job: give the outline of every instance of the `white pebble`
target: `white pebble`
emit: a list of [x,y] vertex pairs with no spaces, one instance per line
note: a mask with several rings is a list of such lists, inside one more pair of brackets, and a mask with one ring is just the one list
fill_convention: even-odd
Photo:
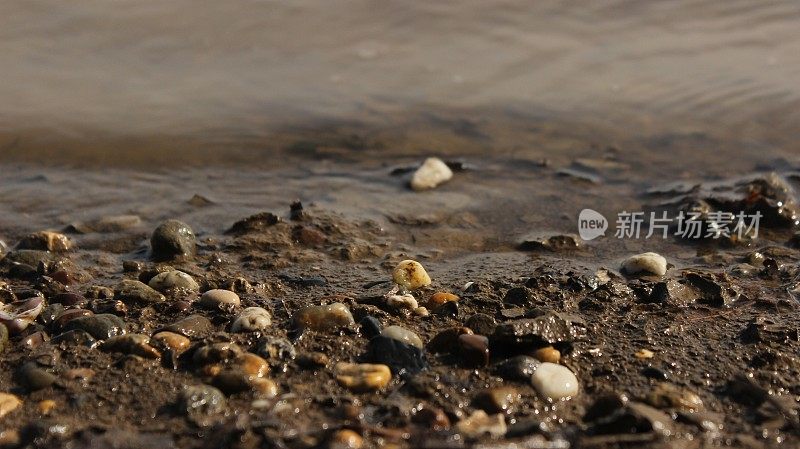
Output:
[[262,331],[271,325],[271,317],[268,311],[260,307],[248,307],[241,312],[234,321],[231,327],[231,331],[235,333],[241,332]]
[[396,267],[393,272],[393,281],[405,290],[415,290],[427,286],[431,284],[431,279],[424,268],[419,262],[412,260],[402,260]]
[[630,257],[624,261],[622,267],[625,272],[629,274],[633,274],[641,272],[646,272],[661,276],[665,275],[667,270],[667,262],[664,257],[656,253],[650,252],[635,255]]
[[414,310],[418,308],[418,303],[414,297],[410,294],[405,294],[401,295],[391,295],[386,298],[386,301],[389,306],[398,309],[403,309]]
[[423,348],[423,343],[419,336],[410,330],[396,325],[392,325],[383,329],[380,335],[400,341],[407,344],[415,346],[421,349]]
[[422,165],[416,170],[411,180],[411,186],[413,190],[418,191],[432,189],[449,180],[453,177],[453,173],[449,167],[440,159],[433,157],[426,159]]
[[567,368],[559,364],[544,362],[537,366],[535,371],[531,377],[531,383],[540,395],[546,399],[553,401],[564,399],[568,399],[577,395],[579,390],[579,385],[576,376]]

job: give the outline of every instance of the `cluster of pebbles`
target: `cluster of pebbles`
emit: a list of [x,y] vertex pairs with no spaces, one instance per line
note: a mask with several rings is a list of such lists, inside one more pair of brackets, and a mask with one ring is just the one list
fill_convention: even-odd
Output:
[[[189,225],[173,219],[160,224],[150,235],[148,253],[124,254],[115,272],[105,261],[102,269],[87,268],[86,261],[103,259],[81,251],[69,235],[45,230],[25,237],[3,256],[0,286],[0,344],[3,373],[0,395],[0,447],[57,446],[70,439],[115,438],[152,447],[197,447],[196,434],[212,447],[465,447],[587,447],[701,441],[797,441],[797,406],[774,400],[769,389],[800,394],[795,383],[761,386],[763,381],[726,358],[721,370],[734,369],[725,384],[710,388],[710,371],[719,376],[719,365],[708,361],[689,368],[683,354],[705,359],[702,340],[722,328],[712,328],[680,346],[680,317],[688,310],[715,318],[734,302],[761,301],[752,319],[736,338],[760,343],[751,357],[761,356],[760,367],[782,367],[797,379],[797,328],[757,314],[767,306],[797,314],[790,300],[768,300],[744,283],[733,282],[731,273],[686,269],[670,274],[666,258],[651,252],[630,256],[616,271],[604,269],[584,273],[544,265],[522,279],[463,278],[458,286],[439,284],[419,261],[388,255],[380,267],[373,262],[377,250],[335,240],[336,228],[293,205],[289,223],[268,212],[237,222],[223,241],[199,240]],[[342,289],[333,289],[326,277],[282,271],[276,278],[245,277],[248,270],[276,271],[293,265],[273,250],[283,245],[303,247],[292,259],[309,268],[320,261],[310,256],[321,251],[340,259],[334,270],[345,270],[356,253],[361,266]],[[774,252],[748,254],[749,274],[780,283],[794,274],[787,265],[779,266]],[[741,429],[760,429],[762,435],[724,434],[726,413],[733,411],[727,398],[757,411],[758,420],[743,424],[737,416],[731,424]],[[433,186],[447,177],[446,166],[427,161],[415,182]],[[246,246],[272,255],[273,259],[253,253],[242,259],[245,275],[224,261]],[[120,416],[100,416],[99,403],[111,404]],[[651,334],[643,314],[665,327]],[[425,178],[426,169],[445,173]],[[95,432],[98,419],[108,427]],[[112,424],[132,432],[111,431]]]

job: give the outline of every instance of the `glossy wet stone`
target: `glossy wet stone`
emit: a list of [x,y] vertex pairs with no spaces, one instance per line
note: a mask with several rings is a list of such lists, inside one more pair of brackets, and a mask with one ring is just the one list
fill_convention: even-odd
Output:
[[487,337],[481,335],[467,334],[463,334],[458,337],[459,353],[462,356],[461,361],[464,365],[472,367],[483,367],[488,365],[490,357],[489,340]]
[[382,332],[382,327],[380,321],[376,318],[372,316],[366,316],[359,322],[359,326],[360,332],[365,338],[370,338],[374,337],[378,335]]
[[154,289],[140,281],[126,279],[120,282],[116,287],[114,291],[114,298],[126,302],[130,302],[144,304],[160,303],[166,301],[166,297]]
[[381,335],[415,346],[421,349],[423,348],[423,343],[419,336],[410,330],[400,326],[392,325],[383,329]]
[[145,358],[156,359],[161,357],[160,352],[150,345],[150,336],[139,334],[126,334],[112,337],[100,344],[99,348],[104,351],[111,352],[119,352],[134,355]]
[[66,307],[80,307],[84,305],[88,302],[87,298],[77,293],[68,292],[56,295],[51,299],[50,303],[57,303],[62,305]]
[[435,307],[440,306],[448,302],[456,302],[460,299],[457,295],[447,292],[438,292],[433,294],[430,298],[429,303],[431,307]]
[[126,333],[124,320],[114,315],[108,314],[97,314],[99,315],[80,317],[70,321],[63,327],[64,331],[77,330],[85,331],[94,338],[100,340],[105,340],[112,337],[125,334]]
[[307,307],[297,312],[294,316],[294,320],[296,325],[301,328],[306,328],[318,331],[323,331],[332,330],[337,328],[355,325],[353,317],[349,309],[343,303],[332,303],[334,304]]
[[456,353],[460,350],[459,337],[465,334],[473,334],[472,330],[466,327],[453,327],[441,331],[434,336],[427,345],[428,350],[433,353]]
[[257,332],[266,330],[270,326],[272,322],[270,313],[266,309],[259,307],[248,307],[238,314],[231,326],[231,332],[237,333],[242,332]]
[[151,337],[151,343],[154,347],[170,351],[177,356],[186,351],[191,346],[191,340],[183,335],[177,333],[166,331],[162,331],[155,334]]
[[534,318],[514,320],[498,324],[492,337],[492,341],[502,344],[524,345],[535,348],[550,345],[554,343],[572,341],[577,335],[570,320],[558,313],[548,312]]
[[211,415],[220,413],[225,410],[226,402],[224,394],[216,388],[206,385],[197,385],[195,386],[186,386],[180,393],[176,404],[179,410],[190,417],[196,417],[204,415]]
[[379,390],[387,386],[392,376],[389,366],[378,364],[365,364],[347,363],[341,362],[336,365],[334,369],[336,380],[342,386],[355,392],[366,392]]
[[97,340],[87,332],[75,329],[67,331],[55,336],[51,339],[51,343],[55,345],[70,345],[85,346],[91,348],[95,347],[97,344]]
[[415,290],[427,286],[431,284],[431,279],[430,277],[424,268],[419,262],[412,260],[404,260],[397,265],[392,274],[394,282],[403,289],[410,290]]
[[89,310],[81,309],[67,309],[58,314],[52,324],[57,329],[62,329],[71,321],[78,318],[91,316],[95,314]]
[[21,367],[16,373],[16,377],[18,382],[29,391],[35,391],[50,387],[56,380],[56,376],[42,368],[33,362],[28,362]]
[[561,355],[560,351],[559,351],[551,346],[540,348],[534,351],[534,357],[538,360],[542,362],[559,363]]
[[199,303],[200,306],[207,309],[217,309],[221,307],[238,307],[241,303],[239,296],[236,293],[229,290],[219,289],[213,289],[205,292],[201,297]]
[[572,398],[578,394],[579,390],[579,384],[576,376],[566,367],[552,363],[544,362],[537,366],[531,378],[531,383],[543,399],[554,401]]
[[161,224],[154,230],[150,241],[153,260],[170,260],[179,257],[189,257],[194,256],[196,249],[196,240],[194,232],[187,224],[177,220],[168,220]]
[[423,350],[418,347],[411,345],[395,339],[383,336],[379,336],[371,339],[368,345],[367,350],[363,357],[364,361],[371,363],[383,364],[389,366],[394,374],[415,374],[427,368],[428,364]]
[[148,286],[162,293],[173,293],[178,292],[186,294],[199,292],[200,286],[191,275],[177,270],[173,270],[158,274],[149,280]]
[[191,315],[161,329],[158,331],[167,331],[176,333],[193,338],[207,335],[213,331],[213,326],[209,319],[201,315],[195,315]]

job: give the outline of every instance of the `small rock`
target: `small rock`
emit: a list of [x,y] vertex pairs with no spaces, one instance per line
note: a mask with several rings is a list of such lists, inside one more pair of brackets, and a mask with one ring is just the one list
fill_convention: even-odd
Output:
[[328,365],[330,361],[327,355],[323,353],[319,352],[312,352],[303,354],[297,359],[297,363],[300,367],[308,369],[312,369],[323,368]]
[[120,318],[114,315],[108,314],[99,314],[97,315],[77,318],[68,322],[64,327],[64,331],[77,330],[85,331],[94,338],[100,340],[105,340],[115,336],[126,334],[124,321]]
[[103,342],[99,348],[104,351],[125,353],[151,359],[156,359],[161,357],[160,352],[150,345],[150,336],[139,334],[126,334],[112,337]]
[[43,415],[48,415],[55,409],[57,405],[56,401],[48,399],[49,400],[45,400],[38,402],[37,406],[39,413]]
[[244,332],[256,332],[266,330],[271,324],[271,316],[269,312],[263,308],[259,307],[247,307],[235,318],[231,327],[231,332],[237,333]]
[[643,272],[653,274],[659,276],[665,276],[667,269],[667,262],[664,257],[656,253],[650,252],[644,253],[632,256],[625,260],[622,265],[622,269],[629,274],[634,274]]
[[381,333],[381,335],[409,344],[421,349],[423,348],[423,343],[419,336],[413,332],[400,326],[393,325],[385,328]]
[[360,364],[339,362],[335,367],[335,377],[339,384],[355,392],[366,392],[379,390],[387,386],[392,376],[390,368],[382,364]]
[[216,309],[222,307],[238,307],[241,303],[239,296],[232,291],[220,289],[213,289],[205,292],[201,297],[199,303],[200,306],[207,309]]
[[443,330],[434,336],[427,345],[428,350],[434,353],[458,353],[460,348],[459,341],[459,336],[466,334],[473,334],[473,332],[470,328],[464,327],[456,327]]
[[418,191],[432,189],[445,182],[449,181],[453,176],[452,170],[441,159],[434,157],[429,157],[423,163],[415,172],[411,178],[410,185],[413,190]]
[[557,364],[544,362],[537,367],[531,377],[531,382],[533,386],[543,398],[552,401],[568,399],[577,395],[579,390],[578,380],[572,371],[565,367]]
[[520,305],[526,305],[530,304],[533,297],[531,290],[525,287],[515,287],[508,290],[504,295],[503,302],[507,304]]
[[459,352],[462,356],[462,360],[467,366],[478,367],[488,366],[490,357],[489,340],[487,337],[481,335],[467,334],[463,334],[458,337],[459,347]]
[[504,379],[509,380],[514,380],[518,381],[529,382],[536,369],[542,363],[530,356],[521,355],[503,361],[496,365],[494,369],[495,372]]
[[97,340],[88,333],[82,330],[75,330],[70,330],[62,333],[52,338],[51,343],[55,345],[60,345],[62,344],[80,346],[85,346],[93,349],[97,344]]
[[41,368],[35,362],[29,362],[22,366],[17,373],[17,378],[20,384],[30,391],[35,391],[50,387],[56,380],[56,376]]
[[53,327],[57,329],[61,329],[65,327],[67,323],[73,320],[81,317],[85,317],[95,315],[90,310],[82,309],[67,309],[58,314],[52,323]]
[[390,295],[386,297],[386,301],[387,305],[395,309],[402,310],[406,310],[415,311],[419,307],[417,302],[413,295],[409,294],[402,294],[400,295]]
[[3,324],[11,335],[18,334],[28,327],[37,318],[44,308],[44,300],[40,295],[29,299],[13,302],[9,304],[0,304],[0,324]]
[[153,335],[150,342],[153,346],[155,348],[166,354],[169,354],[171,358],[176,359],[190,347],[191,341],[186,337],[177,333],[166,331],[162,331]]
[[223,393],[230,394],[235,394],[251,390],[251,376],[239,370],[233,370],[229,369],[220,372],[214,376],[212,381],[214,386],[221,390]]
[[162,294],[140,281],[126,279],[120,282],[116,287],[114,293],[114,298],[126,302],[133,302],[143,304],[148,304],[164,302],[166,299]]
[[475,406],[490,414],[498,413],[509,414],[513,413],[513,408],[521,399],[521,395],[516,388],[508,386],[491,388],[480,393],[476,396],[473,402]]
[[235,364],[241,371],[250,376],[259,377],[264,377],[270,373],[270,367],[265,359],[255,354],[248,352],[246,352],[236,359]]
[[440,306],[448,302],[455,302],[459,301],[459,297],[455,294],[444,292],[437,292],[432,295],[429,302],[431,307]]
[[495,331],[497,324],[495,318],[489,315],[482,313],[476,313],[468,318],[465,323],[465,326],[470,329],[475,333],[481,335],[492,335]]
[[658,408],[673,408],[684,411],[691,412],[700,411],[704,409],[703,403],[700,397],[696,394],[686,389],[673,384],[663,382],[656,385],[647,395],[645,399],[648,404]]
[[76,293],[61,293],[53,297],[50,301],[52,303],[60,304],[66,307],[80,307],[84,305],[88,302],[87,298],[81,295]]
[[428,366],[423,350],[416,346],[411,345],[398,340],[381,335],[370,340],[363,360],[373,363],[388,365],[394,373],[401,374],[415,374],[427,368]]
[[561,354],[559,351],[551,346],[546,347],[537,349],[534,353],[535,358],[542,362],[559,363]]
[[1,419],[22,405],[22,401],[16,396],[12,394],[6,393],[0,393],[0,419]]
[[234,360],[241,357],[244,352],[237,344],[230,342],[220,342],[206,345],[199,348],[193,353],[193,361],[196,366],[201,367],[212,364]]
[[651,359],[653,358],[655,354],[651,351],[647,349],[640,349],[633,355],[638,359]]
[[214,328],[211,322],[205,317],[201,315],[191,315],[159,330],[160,331],[167,331],[177,333],[189,337],[197,337],[206,335],[212,332]]
[[504,436],[507,430],[504,416],[501,414],[488,415],[482,410],[477,410],[468,417],[458,422],[455,427],[458,433],[467,438],[476,439],[488,434],[492,438],[500,438]]
[[179,396],[177,405],[180,410],[190,417],[195,417],[211,415],[220,413],[224,410],[226,402],[225,398],[222,392],[216,388],[206,385],[199,385],[185,387]]
[[48,231],[42,231],[30,234],[22,239],[17,246],[17,248],[22,249],[41,250],[55,252],[64,252],[70,250],[73,245],[67,236],[56,232]]
[[363,336],[367,338],[371,338],[381,334],[382,330],[381,324],[379,320],[372,316],[365,316],[359,323],[360,331]]
[[334,432],[328,443],[328,449],[361,449],[364,443],[362,437],[355,431],[348,429],[342,429]]
[[151,243],[152,255],[155,260],[169,260],[178,257],[190,257],[195,254],[196,246],[196,239],[193,230],[186,224],[177,220],[167,220],[156,228],[153,233],[151,239]]
[[177,270],[160,273],[152,278],[148,284],[151,288],[160,292],[165,293],[172,291],[177,291],[189,293],[195,293],[199,292],[200,287],[191,275]]
[[294,317],[295,324],[300,328],[306,328],[318,331],[323,331],[330,330],[342,327],[347,327],[355,324],[353,317],[349,309],[343,303],[332,303],[334,304],[307,307],[297,312]]
[[273,365],[285,364],[295,359],[296,355],[296,350],[290,341],[281,337],[274,337],[270,336],[259,339],[256,352],[270,363]]
[[397,265],[393,272],[393,279],[395,283],[405,290],[415,290],[427,286],[431,284],[431,279],[422,265],[418,262],[411,260],[404,260]]
[[574,340],[575,334],[571,321],[558,313],[548,312],[534,318],[508,321],[497,326],[491,339],[500,344],[522,345],[527,346],[540,347],[562,342],[568,342]]

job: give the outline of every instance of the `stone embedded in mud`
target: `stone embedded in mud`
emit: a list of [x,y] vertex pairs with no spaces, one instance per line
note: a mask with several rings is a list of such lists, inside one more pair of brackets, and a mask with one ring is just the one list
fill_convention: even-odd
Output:
[[360,332],[363,336],[367,338],[371,338],[379,335],[382,331],[382,327],[380,321],[376,318],[372,316],[365,316],[359,323]]
[[449,180],[453,177],[453,172],[441,159],[434,157],[429,157],[423,163],[415,172],[411,178],[410,185],[413,190],[418,191],[432,189]]
[[700,296],[696,301],[715,306],[723,306],[728,305],[738,299],[740,295],[740,291],[738,287],[732,283],[728,275],[723,273],[686,272],[684,275],[687,281],[698,290]]
[[296,355],[296,350],[292,344],[288,339],[280,337],[268,336],[259,340],[256,346],[256,353],[273,365],[285,364],[295,359]]
[[248,307],[243,310],[234,320],[231,326],[231,332],[236,333],[265,331],[271,324],[271,316],[269,312],[263,308],[259,307]]
[[172,324],[159,329],[159,331],[167,331],[177,333],[189,337],[195,337],[207,335],[215,329],[209,319],[201,315],[194,315],[190,315]]
[[126,334],[109,338],[100,344],[99,348],[104,351],[111,352],[117,352],[134,355],[145,358],[153,359],[157,359],[161,357],[160,352],[150,345],[150,337],[142,334]]
[[395,294],[396,295],[390,295],[386,297],[386,301],[387,305],[395,309],[415,311],[419,307],[417,302],[413,295],[409,294],[403,294],[399,295]]
[[0,395],[0,419],[1,419],[22,405],[22,401],[16,396],[12,394],[2,392]]
[[370,340],[367,351],[363,357],[364,361],[381,364],[388,365],[394,373],[401,374],[405,373],[415,374],[429,367],[425,357],[424,351],[420,348],[386,336],[377,336]]
[[456,424],[455,428],[457,432],[467,438],[474,439],[480,438],[486,435],[492,438],[500,438],[504,436],[507,430],[504,415],[500,414],[488,415],[484,410],[477,410],[468,417],[463,419]]
[[240,307],[241,301],[238,295],[232,291],[221,289],[213,289],[205,292],[201,297],[199,303],[200,306],[207,309],[216,309],[222,307]]
[[332,449],[361,449],[364,443],[362,437],[355,431],[348,429],[342,429],[337,431],[330,437],[327,448]]
[[470,329],[475,333],[481,335],[492,335],[495,331],[497,324],[496,319],[488,314],[480,313],[476,313],[468,318],[465,323],[465,326]]
[[492,338],[493,344],[521,344],[531,347],[542,347],[556,343],[573,341],[576,336],[576,331],[571,320],[562,314],[552,312],[548,312],[534,318],[514,320],[499,324],[496,328]]
[[693,412],[703,410],[704,406],[701,398],[696,394],[686,389],[673,384],[663,382],[656,385],[647,395],[645,399],[648,404],[658,408],[672,408],[684,411]]
[[195,293],[199,292],[200,287],[191,275],[177,270],[174,270],[166,272],[160,273],[155,276],[149,281],[148,285],[152,288],[160,292],[165,293],[171,291],[179,291],[189,293]]
[[163,302],[167,300],[163,295],[154,289],[140,281],[126,279],[117,284],[114,291],[114,298],[124,302],[132,302],[142,304],[150,304]]
[[17,371],[16,376],[19,383],[29,391],[35,391],[50,387],[56,380],[56,376],[42,368],[35,362],[27,362]]
[[593,421],[589,431],[600,435],[620,434],[653,433],[662,436],[671,436],[674,432],[672,417],[654,408],[644,404],[635,402],[630,402],[619,408],[606,416],[600,417]]
[[393,281],[403,289],[408,290],[415,290],[427,286],[431,284],[431,279],[430,277],[424,268],[419,262],[412,260],[402,260],[395,268],[393,272]]
[[179,395],[177,403],[179,410],[191,417],[196,417],[221,413],[225,409],[226,402],[224,394],[216,388],[206,385],[199,385],[195,386],[188,386],[183,389]]
[[207,365],[224,362],[240,358],[244,352],[238,345],[232,342],[220,342],[206,345],[195,350],[193,356],[193,361],[196,367],[201,367]]
[[172,219],[166,221],[158,226],[154,231],[151,237],[151,247],[153,260],[170,260],[179,257],[189,257],[194,256],[196,249],[196,239],[193,230],[186,224],[177,220]]
[[0,304],[0,324],[4,325],[10,334],[14,335],[18,334],[28,327],[37,318],[44,308],[44,299],[39,295],[29,299],[17,301],[9,304]]
[[531,383],[543,399],[554,401],[575,397],[579,391],[579,385],[576,376],[566,367],[552,363],[544,362],[537,366],[531,378]]
[[532,302],[533,295],[531,290],[525,287],[515,287],[508,290],[504,295],[503,302],[507,304],[522,305],[528,305]]
[[481,335],[467,334],[463,334],[458,337],[459,349],[459,353],[461,356],[461,360],[465,365],[475,367],[481,367],[488,366],[490,357],[489,340],[487,337]]
[[342,327],[348,327],[355,324],[353,316],[347,306],[341,303],[335,303],[327,305],[310,306],[300,310],[294,316],[294,323],[300,328],[305,328],[318,331],[324,331],[331,330]]
[[64,252],[70,250],[73,245],[69,238],[63,234],[51,231],[40,231],[35,233],[30,234],[25,237],[18,243],[17,248],[22,249],[27,249],[48,251],[55,252]]
[[473,401],[474,406],[479,408],[490,414],[499,413],[509,414],[513,413],[515,405],[521,400],[521,394],[515,387],[507,386],[502,386],[485,390],[476,395]]
[[80,317],[70,321],[64,326],[64,331],[77,330],[81,330],[86,332],[96,339],[103,340],[126,333],[124,320],[114,315],[108,314],[99,314],[97,315]]
[[442,305],[448,302],[455,302],[459,301],[459,297],[454,294],[446,292],[437,292],[431,296],[429,301],[429,305],[433,307]]
[[162,331],[152,335],[150,342],[156,349],[175,358],[179,356],[189,348],[192,342],[186,337],[177,333],[166,331]]
[[493,371],[504,379],[509,380],[528,382],[538,366],[542,363],[531,356],[519,355],[503,361],[499,363],[495,366]]
[[432,338],[427,345],[428,350],[433,353],[458,353],[460,347],[458,337],[464,334],[473,334],[473,332],[470,328],[464,327],[453,327],[441,331]]
[[336,379],[340,385],[355,392],[366,392],[379,390],[387,386],[392,376],[389,366],[381,364],[360,364],[339,362],[334,369]]
[[85,346],[93,349],[97,344],[97,340],[88,333],[82,330],[71,330],[62,333],[52,338],[51,343],[54,345],[59,345],[63,344],[68,345]]
[[632,256],[625,260],[622,265],[622,269],[628,274],[637,274],[642,272],[659,276],[664,276],[667,271],[667,260],[662,256],[653,252],[647,252]]
[[551,346],[541,348],[537,349],[534,353],[535,358],[542,362],[556,363],[560,362],[561,352]]
[[423,348],[423,343],[419,336],[413,332],[400,326],[393,325],[385,328],[381,333],[381,335],[415,346],[421,349]]

